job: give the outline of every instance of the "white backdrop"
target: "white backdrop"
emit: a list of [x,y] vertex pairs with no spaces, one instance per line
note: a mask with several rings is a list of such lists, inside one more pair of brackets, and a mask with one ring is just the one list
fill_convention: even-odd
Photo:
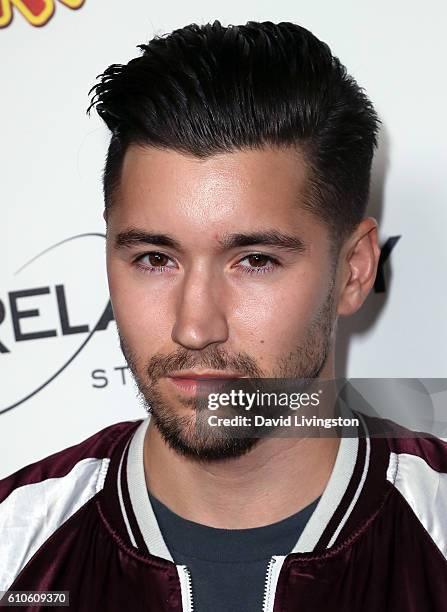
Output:
[[[446,137],[446,83],[445,74],[447,10],[441,0],[415,4],[402,0],[280,1],[248,0],[219,2],[207,0],[152,2],[145,0],[34,0],[21,6],[44,7],[46,24],[35,28],[18,9],[16,0],[0,0],[0,24],[6,24],[9,5],[14,19],[0,30],[1,68],[0,192],[2,217],[0,253],[0,478],[24,465],[81,440],[110,423],[144,416],[120,351],[114,323],[103,320],[102,330],[92,331],[108,303],[104,248],[100,177],[109,136],[97,117],[86,118],[87,93],[97,77],[110,63],[124,63],[137,54],[136,45],[187,23],[220,20],[225,24],[254,20],[293,21],[306,27],[327,42],[370,95],[384,123],[375,167],[370,212],[379,220],[382,245],[392,237],[401,236],[384,267],[386,292],[372,292],[360,313],[341,322],[337,350],[337,374],[352,377],[447,377],[446,269],[447,245],[444,235],[447,226]],[[28,17],[39,22],[38,11]]]

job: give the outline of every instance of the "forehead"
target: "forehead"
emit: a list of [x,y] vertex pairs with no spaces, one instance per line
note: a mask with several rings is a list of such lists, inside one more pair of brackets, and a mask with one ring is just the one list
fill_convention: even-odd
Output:
[[132,145],[125,154],[119,183],[112,211],[114,219],[120,224],[129,224],[141,226],[157,224],[159,229],[173,231],[188,227],[192,231],[209,232],[254,230],[258,226],[285,225],[302,229],[304,225],[317,223],[302,206],[307,181],[307,168],[302,154],[294,148],[265,147],[261,149],[241,150],[216,154],[203,159],[177,151]]

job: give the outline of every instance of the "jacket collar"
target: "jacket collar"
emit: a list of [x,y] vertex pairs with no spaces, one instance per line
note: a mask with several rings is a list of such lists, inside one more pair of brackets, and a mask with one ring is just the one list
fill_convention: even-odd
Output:
[[[311,552],[318,554],[339,543],[365,522],[381,503],[386,487],[386,471],[388,454],[384,440],[369,437],[367,421],[361,417],[357,437],[342,438],[332,473],[326,487],[314,512],[292,551],[294,557]],[[103,490],[100,495],[100,504],[105,516],[120,540],[140,554],[171,565],[173,561],[160,530],[148,496],[144,468],[143,452],[145,435],[150,421],[149,417],[144,420],[132,423],[119,440],[112,453],[110,465]]]

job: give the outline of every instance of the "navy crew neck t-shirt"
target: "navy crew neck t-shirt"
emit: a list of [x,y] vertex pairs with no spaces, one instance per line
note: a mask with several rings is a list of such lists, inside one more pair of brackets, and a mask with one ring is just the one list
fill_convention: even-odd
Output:
[[291,552],[318,503],[319,498],[295,514],[278,522],[260,527],[244,529],[223,529],[206,526],[183,518],[176,514],[149,493],[149,497],[163,537],[175,563],[179,565],[185,565],[190,569],[192,586],[194,612],[261,612],[268,564],[273,555],[285,555]]

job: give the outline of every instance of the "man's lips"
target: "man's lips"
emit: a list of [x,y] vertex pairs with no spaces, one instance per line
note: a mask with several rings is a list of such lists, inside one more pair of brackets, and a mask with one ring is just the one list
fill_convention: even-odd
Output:
[[200,394],[207,394],[214,391],[224,383],[233,380],[244,377],[239,374],[233,372],[211,371],[196,372],[190,371],[182,371],[173,373],[166,377],[176,388],[186,393],[195,395]]
[[169,378],[188,380],[196,380],[233,379],[241,378],[240,374],[234,372],[222,371],[212,371],[210,370],[198,372],[196,371],[188,371],[184,371],[176,372],[170,374]]

